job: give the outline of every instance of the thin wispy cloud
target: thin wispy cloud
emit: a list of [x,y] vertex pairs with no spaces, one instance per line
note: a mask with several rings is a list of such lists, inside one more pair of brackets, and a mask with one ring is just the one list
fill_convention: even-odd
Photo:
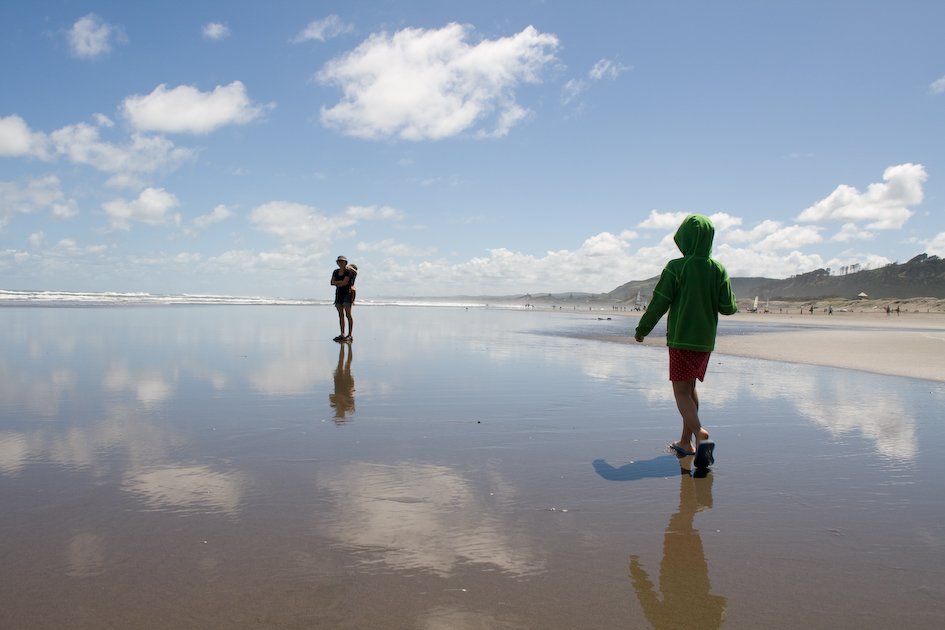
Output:
[[321,19],[312,21],[301,31],[290,40],[294,43],[300,43],[308,41],[315,41],[324,42],[328,40],[353,31],[354,29],[353,25],[345,22],[337,15],[332,14]]

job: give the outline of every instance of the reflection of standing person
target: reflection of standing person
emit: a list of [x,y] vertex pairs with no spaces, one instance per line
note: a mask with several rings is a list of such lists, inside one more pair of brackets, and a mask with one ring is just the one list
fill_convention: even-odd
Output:
[[[338,313],[340,333],[334,340],[339,341],[348,341],[352,340],[353,325],[351,284],[353,283],[353,275],[347,268],[347,259],[343,256],[339,256],[336,261],[338,268],[332,272],[331,285],[335,287],[335,297],[334,304]],[[347,320],[347,335],[345,330]]]
[[353,348],[347,344],[340,344],[338,362],[333,375],[334,381],[334,393],[329,395],[330,406],[335,410],[335,424],[343,424],[346,420],[346,414],[355,412],[355,403],[354,398],[355,386],[353,377],[351,373],[351,368],[353,357]]
[[635,555],[629,557],[629,573],[632,584],[647,620],[653,628],[675,630],[683,628],[718,629],[724,620],[727,601],[725,597],[711,594],[707,563],[699,531],[694,528],[694,517],[697,512],[712,507],[711,485],[713,476],[697,479],[682,474],[678,511],[670,518],[665,530],[662,561],[660,565],[659,594]]
[[714,443],[708,442],[709,434],[703,427],[699,415],[699,400],[696,390],[696,379],[704,381],[710,355],[714,349],[719,313],[730,315],[737,311],[736,300],[726,268],[710,257],[715,228],[706,216],[690,215],[684,219],[673,239],[684,256],[667,262],[653,293],[652,298],[635,331],[635,340],[640,343],[668,310],[666,339],[669,350],[669,374],[677,406],[682,418],[683,426],[679,441],[670,445],[681,458],[699,452],[700,444],[706,440],[706,457],[697,456],[696,467],[711,465]]

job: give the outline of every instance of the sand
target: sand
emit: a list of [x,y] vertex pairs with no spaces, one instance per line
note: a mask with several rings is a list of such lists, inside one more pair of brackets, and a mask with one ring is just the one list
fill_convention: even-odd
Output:
[[659,335],[642,347],[627,337],[634,318],[500,309],[361,308],[354,344],[334,344],[337,321],[332,308],[227,306],[218,308],[0,309],[0,558],[0,628],[543,628],[936,628],[945,627],[945,462],[936,450],[945,430],[940,420],[945,390],[942,383],[865,373],[939,357],[944,326],[927,316],[742,314],[725,320],[720,351],[784,360],[823,361],[855,371],[727,356],[702,388],[702,412],[716,442],[717,465],[705,477],[683,475],[665,446],[680,430]]
[[[816,311],[813,315],[770,313],[740,313],[721,320],[723,327],[717,341],[715,353],[795,363],[835,367],[889,375],[941,381],[945,381],[945,314],[909,313],[897,314],[834,312],[833,316]],[[726,322],[752,325],[752,333],[734,335],[724,335]],[[661,337],[647,338],[645,343],[661,345],[665,342]]]

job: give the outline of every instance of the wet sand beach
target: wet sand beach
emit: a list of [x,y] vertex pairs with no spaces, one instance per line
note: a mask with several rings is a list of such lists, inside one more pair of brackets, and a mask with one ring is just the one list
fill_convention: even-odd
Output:
[[332,343],[337,321],[330,306],[229,306],[214,307],[0,308],[0,628],[644,628],[943,627],[945,617],[945,462],[940,454],[945,383],[939,362],[944,329],[934,316],[808,315],[743,314],[727,320],[701,393],[703,419],[717,443],[717,463],[706,476],[683,475],[664,447],[680,431],[658,330],[646,345],[628,341],[634,317],[464,308],[360,307],[352,345]]
[[752,325],[752,332],[720,336],[717,348],[718,353],[796,363],[836,367],[882,374],[945,381],[945,314],[928,314],[912,313],[887,315],[883,313],[837,313],[831,314],[798,315],[740,313],[728,319],[737,326]]

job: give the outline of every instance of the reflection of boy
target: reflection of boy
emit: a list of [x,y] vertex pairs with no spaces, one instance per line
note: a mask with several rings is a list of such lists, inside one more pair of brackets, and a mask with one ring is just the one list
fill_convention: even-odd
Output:
[[694,526],[694,516],[699,511],[712,507],[711,487],[712,477],[694,479],[688,476],[681,476],[680,498],[678,510],[669,520],[665,532],[658,591],[637,556],[632,554],[629,559],[629,573],[632,584],[647,620],[653,628],[674,630],[691,626],[709,629],[720,628],[725,618],[727,598],[712,594],[707,563],[700,533]]

